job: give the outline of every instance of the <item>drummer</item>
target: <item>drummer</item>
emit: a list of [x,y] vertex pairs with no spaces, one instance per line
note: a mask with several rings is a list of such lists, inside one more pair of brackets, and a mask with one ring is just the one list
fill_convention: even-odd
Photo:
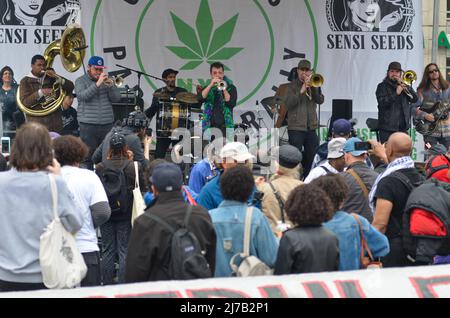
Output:
[[[170,101],[170,99],[175,99],[176,95],[181,92],[187,92],[187,90],[183,88],[176,86],[176,77],[179,72],[170,68],[163,71],[162,78],[165,82],[167,86],[157,89],[154,93],[152,103],[150,107],[145,110],[145,114],[150,120],[158,113],[161,108],[161,101]],[[162,136],[157,136],[156,148],[155,153],[155,158],[165,158],[166,153],[172,141],[170,137]]]

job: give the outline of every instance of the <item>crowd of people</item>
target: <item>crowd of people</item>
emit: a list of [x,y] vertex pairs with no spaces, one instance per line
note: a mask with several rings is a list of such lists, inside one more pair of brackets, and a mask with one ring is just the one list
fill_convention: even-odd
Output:
[[[448,139],[446,122],[441,122],[428,141],[430,145],[424,170],[420,173],[411,157],[413,142],[407,131],[411,127],[410,116],[413,109],[421,120],[433,121],[432,115],[418,108],[424,100],[444,100],[447,86],[435,64],[430,64],[418,94],[398,80],[402,71],[399,62],[389,64],[386,78],[377,89],[380,114],[380,141],[364,141],[353,135],[349,120],[339,119],[333,122],[330,141],[319,147],[316,131],[318,124],[316,106],[325,100],[320,88],[311,86],[311,63],[305,59],[300,62],[291,83],[286,85],[284,102],[288,115],[289,144],[273,149],[274,175],[257,176],[252,168],[255,158],[244,143],[218,138],[208,145],[205,158],[194,165],[187,181],[180,166],[162,158],[170,144],[161,144],[154,158],[150,154],[149,117],[157,114],[158,100],[147,113],[137,110],[115,123],[111,105],[120,95],[115,85],[105,85],[108,79],[102,57],[94,56],[89,59],[88,72],[73,83],[61,77],[56,78],[64,89],[76,93],[67,95],[51,116],[36,117],[26,115],[26,123],[17,127],[8,165],[0,162],[0,190],[3,194],[0,225],[0,291],[32,290],[45,288],[39,263],[39,240],[44,228],[52,221],[52,198],[47,175],[54,173],[58,188],[58,213],[64,227],[73,234],[88,269],[80,286],[94,286],[164,280],[238,276],[253,270],[245,258],[253,255],[266,269],[263,273],[277,275],[363,269],[380,261],[383,267],[396,267],[450,263],[450,153],[448,146],[438,147]],[[224,74],[223,64],[211,64],[211,82],[204,88],[198,89],[199,102],[206,104],[206,128],[229,129],[232,123],[232,112],[237,96],[236,87]],[[44,68],[45,59],[39,55],[32,58],[32,72],[22,80],[20,93],[26,106],[43,100],[52,93],[40,84],[45,76],[55,77]],[[8,95],[16,86],[11,68],[4,67],[2,73],[5,125],[13,127],[13,114],[19,110],[12,107]],[[144,195],[146,207],[142,215],[132,219],[135,189]],[[169,80],[163,92],[176,94],[174,82],[177,72],[169,69],[162,75]],[[79,122],[79,130],[69,119],[65,136],[62,122],[70,116]],[[71,106],[75,94],[78,99],[78,116],[74,115]]]

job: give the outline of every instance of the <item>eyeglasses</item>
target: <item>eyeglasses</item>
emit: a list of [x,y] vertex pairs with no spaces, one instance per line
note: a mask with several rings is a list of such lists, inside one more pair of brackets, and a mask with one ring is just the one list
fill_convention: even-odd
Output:
[[435,72],[439,72],[439,70],[437,69],[432,69],[434,70],[429,70],[428,73],[431,74]]

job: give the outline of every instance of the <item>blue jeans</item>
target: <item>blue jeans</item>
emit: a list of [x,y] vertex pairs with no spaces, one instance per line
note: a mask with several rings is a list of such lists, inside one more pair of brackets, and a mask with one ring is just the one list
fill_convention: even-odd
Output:
[[101,266],[104,286],[105,285],[113,284],[113,279],[115,275],[115,263],[118,258],[119,269],[118,274],[118,283],[125,283],[125,263],[127,252],[128,243],[131,231],[131,224],[130,219],[126,221],[117,221],[119,222],[108,221],[101,226],[102,246],[102,257]]

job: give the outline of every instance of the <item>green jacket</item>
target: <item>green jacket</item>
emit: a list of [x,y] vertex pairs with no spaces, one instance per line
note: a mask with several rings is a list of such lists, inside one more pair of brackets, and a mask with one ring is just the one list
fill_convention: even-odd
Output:
[[317,104],[322,104],[324,101],[324,95],[321,93],[319,88],[311,88],[312,99],[310,100],[306,94],[300,94],[301,84],[302,83],[299,79],[295,79],[289,86],[286,95],[286,105],[288,112],[288,130],[306,131],[310,130],[314,130],[318,128],[317,108]]

